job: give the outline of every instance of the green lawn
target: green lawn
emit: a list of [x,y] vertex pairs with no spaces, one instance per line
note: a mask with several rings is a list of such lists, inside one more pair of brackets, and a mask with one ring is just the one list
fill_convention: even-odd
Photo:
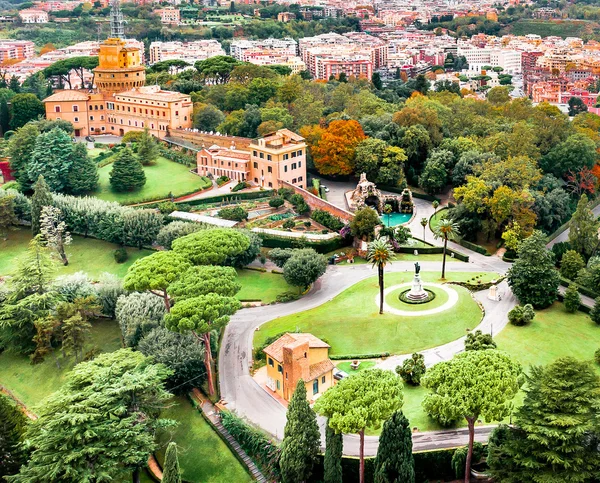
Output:
[[190,482],[214,483],[229,482],[243,483],[252,481],[251,477],[225,444],[187,399],[183,397],[177,397],[174,401],[174,405],[161,413],[161,417],[173,419],[179,422],[178,426],[170,429],[159,434],[158,440],[162,447],[157,453],[157,457],[161,466],[163,464],[165,448],[168,442],[175,441],[178,446],[178,455],[183,479]]
[[242,287],[241,291],[237,294],[237,298],[242,301],[256,301],[260,300],[264,303],[271,303],[275,301],[278,294],[289,291],[298,292],[297,287],[291,286],[286,282],[281,274],[244,269],[246,270],[237,270],[238,275],[238,279]]
[[[57,390],[64,382],[66,373],[75,365],[74,357],[63,359],[58,350],[54,352],[61,367],[57,366],[56,361],[52,355],[47,356],[43,364],[31,365],[28,356],[5,353],[0,354],[0,384],[7,388],[27,406],[35,412],[35,408],[41,400]],[[113,320],[100,319],[92,322],[92,328],[90,340],[84,348],[84,354],[92,348],[97,348],[104,352],[111,352],[121,348],[120,330],[117,323]]]
[[101,199],[109,201],[116,201],[123,204],[128,204],[145,201],[167,198],[170,192],[173,196],[179,196],[203,189],[210,186],[211,182],[206,178],[197,176],[189,171],[190,167],[159,157],[153,165],[144,166],[147,181],[141,190],[127,193],[119,193],[111,191],[109,174],[112,169],[112,163],[99,169],[99,188],[93,195]]
[[357,369],[352,369],[351,366],[352,361],[348,361],[342,362],[336,364],[336,368],[349,374],[353,374],[364,370],[372,368],[376,365],[376,361],[366,360],[362,360],[359,365]]
[[[377,278],[373,277],[356,284],[326,303],[317,308],[277,319],[264,324],[256,333],[254,340],[255,347],[259,346],[269,337],[285,331],[294,331],[309,332],[320,338],[325,339],[331,346],[331,354],[335,355],[389,352],[395,354],[410,353],[439,345],[456,339],[464,335],[467,329],[472,329],[479,324],[482,315],[479,307],[467,290],[457,286],[453,286],[459,293],[459,300],[453,309],[431,316],[403,317],[391,314],[379,315],[375,299],[378,292]],[[387,287],[397,284],[411,282],[413,274],[406,273],[389,273],[385,277]],[[448,279],[458,281],[472,278],[476,273],[451,272]],[[422,277],[424,281],[438,282],[439,273],[423,272]],[[497,277],[496,273],[485,273],[480,280],[484,281]]]
[[[399,299],[399,295],[404,291],[410,289],[410,286],[406,286],[392,291],[385,297],[385,302],[391,307],[396,309],[414,312],[433,309],[442,306],[448,301],[449,297],[448,293],[441,289],[436,287],[425,287],[435,293],[435,298],[426,304],[406,304]],[[456,286],[450,287],[456,289]]]
[[[149,250],[141,250],[134,248],[126,248],[129,255],[128,260],[121,264],[116,263],[112,253],[117,249],[118,245],[96,239],[73,236],[73,242],[66,250],[70,265],[64,266],[57,261],[55,276],[70,274],[80,271],[86,272],[93,278],[97,278],[104,272],[108,272],[120,277],[124,276],[129,266],[136,260],[153,253]],[[26,252],[31,236],[30,229],[18,228],[9,232],[8,240],[0,240],[0,275],[10,275],[16,270],[17,262]]]

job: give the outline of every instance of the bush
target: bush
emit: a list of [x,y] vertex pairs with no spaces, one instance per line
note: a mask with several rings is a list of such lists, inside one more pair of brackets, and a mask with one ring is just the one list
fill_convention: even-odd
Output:
[[421,378],[422,378],[426,371],[426,367],[424,361],[424,356],[419,353],[413,353],[411,357],[404,360],[402,366],[397,366],[395,370],[397,374],[401,376],[403,380],[407,383],[415,386],[420,385]]
[[288,219],[282,224],[283,228],[288,229],[293,229],[295,226],[295,222],[292,220],[294,219]]
[[76,273],[69,275],[58,277],[52,285],[52,290],[58,293],[61,299],[71,303],[77,298],[97,295],[97,291],[90,278],[85,272],[77,272]]
[[535,313],[532,305],[530,304],[523,305],[525,306],[518,305],[513,308],[508,314],[508,318],[511,324],[518,326],[523,326],[531,322],[535,318]]
[[380,353],[365,353],[361,354],[355,353],[345,354],[329,355],[331,360],[366,359],[372,359],[385,358],[390,356],[390,352],[384,352]]
[[575,280],[578,274],[581,269],[585,268],[586,264],[583,258],[580,254],[573,250],[569,250],[565,252],[560,260],[560,272],[561,276],[567,279],[571,280]]
[[183,165],[194,166],[196,165],[196,157],[188,155],[182,152],[175,149],[170,149],[161,144],[160,143],[158,147],[160,155],[165,158]]
[[[341,237],[337,237],[322,241],[306,241],[305,245],[322,254],[337,250],[348,246],[349,244],[347,240]],[[295,248],[299,240],[268,233],[257,233],[263,241],[263,247],[270,248]]]
[[345,225],[345,224],[342,220],[328,212],[324,210],[320,210],[316,209],[311,214],[311,218],[322,225],[331,230],[339,232]]
[[209,228],[211,226],[201,223],[190,222],[182,221],[174,221],[161,228],[156,238],[157,244],[167,249],[171,249],[172,242],[176,239],[194,232]]
[[554,255],[556,263],[559,264],[562,259],[562,258],[566,252],[572,249],[571,244],[568,242],[560,242],[555,244],[554,244],[551,249],[551,250]]
[[[465,477],[466,460],[468,451],[468,446],[464,446],[456,450],[452,458],[451,465],[455,473],[456,478],[461,479]],[[473,448],[472,463],[474,464],[478,462],[485,456],[486,452],[484,446],[478,442],[473,442]]]
[[120,247],[114,251],[113,255],[116,262],[116,263],[120,264],[126,262],[128,258],[128,254],[126,249],[124,247]]
[[356,237],[361,238],[372,238],[374,235],[374,230],[377,225],[382,224],[377,213],[374,209],[367,207],[364,208],[359,209],[350,223],[351,234]]
[[245,182],[240,182],[234,186],[231,191],[234,192],[236,192],[244,189],[249,187],[249,185]]
[[120,296],[125,294],[125,290],[123,288],[121,279],[112,274],[106,273],[101,275],[98,285],[96,285],[97,297],[102,309],[102,314],[112,319],[115,319],[115,312],[118,299]]
[[303,197],[299,194],[293,194],[290,198],[289,200],[292,204],[293,205],[296,212],[300,214],[304,214],[310,211],[309,207],[306,203]]
[[301,297],[298,293],[290,291],[286,291],[281,293],[276,296],[276,302],[279,303],[285,303],[297,300]]
[[596,350],[594,355],[594,359],[597,364],[600,364],[600,349],[599,349],[597,350]]
[[230,179],[230,178],[226,176],[219,176],[221,177],[217,178],[216,182],[218,186],[222,186],[231,180]]
[[568,287],[565,293],[564,298],[564,305],[567,312],[572,313],[576,312],[579,308],[581,304],[581,299],[579,293],[577,289],[577,284],[571,283]]
[[293,254],[293,249],[289,248],[274,248],[269,252],[268,256],[271,261],[281,269]]
[[238,200],[248,200],[264,198],[270,197],[274,191],[272,190],[264,190],[262,191],[251,191],[242,193],[218,195],[211,197],[194,200],[190,200],[186,202],[188,204],[192,206],[200,206],[208,204],[231,201]]
[[128,295],[123,295],[118,298],[116,306],[115,315],[117,321],[120,327],[124,344],[128,347],[136,347],[139,341],[142,337],[153,329],[161,325],[163,317],[166,312],[164,302],[161,297],[146,292],[142,293],[134,292]]
[[600,297],[599,297],[595,299],[595,303],[589,314],[592,321],[598,325],[600,325]]
[[0,186],[0,189],[7,190],[19,190],[19,184],[18,182],[13,180],[13,181],[6,182],[4,185]]
[[219,210],[218,215],[219,217],[227,220],[238,221],[243,221],[248,219],[248,212],[243,208],[239,206],[234,207],[226,208]]
[[139,141],[142,136],[143,132],[141,131],[132,131],[125,133],[125,134],[122,139],[122,143],[135,143],[139,142]]
[[157,207],[160,212],[165,215],[171,214],[172,212],[177,211],[180,209],[178,207],[174,202],[170,201],[166,201],[158,204]]
[[491,334],[484,333],[480,330],[473,332],[469,332],[466,337],[465,344],[465,351],[476,350],[481,350],[496,349],[497,346],[493,339]]
[[310,228],[311,226],[311,222],[309,221],[304,221],[303,224],[306,228]]
[[278,208],[284,205],[285,201],[284,200],[282,197],[276,196],[278,197],[274,197],[269,200],[269,206],[274,208]]

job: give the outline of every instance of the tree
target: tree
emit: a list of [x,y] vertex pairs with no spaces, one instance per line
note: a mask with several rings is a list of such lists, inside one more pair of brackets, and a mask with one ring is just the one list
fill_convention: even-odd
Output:
[[8,229],[18,221],[15,214],[14,200],[14,196],[11,195],[0,198],[0,237],[6,240],[8,236]]
[[27,419],[22,410],[7,396],[0,393],[0,477],[2,477],[16,474],[21,466],[27,462],[27,452],[22,448],[23,438],[27,423]]
[[523,241],[518,251],[518,258],[508,272],[508,282],[513,292],[521,304],[530,304],[535,308],[545,308],[552,304],[557,298],[557,291],[560,280],[559,272],[554,268],[554,256],[546,247],[546,237],[542,232],[535,230],[531,236]]
[[38,482],[47,483],[58,481],[69,482],[112,480],[121,481],[145,465],[149,456],[156,448],[154,429],[168,426],[171,422],[157,419],[159,413],[171,396],[164,388],[164,380],[170,372],[161,365],[155,365],[141,353],[124,348],[115,352],[99,355],[92,361],[79,364],[69,373],[63,386],[45,400],[38,410],[38,419],[30,424],[26,432],[26,438],[33,449],[27,465],[22,467],[20,473],[8,479],[14,483]]
[[174,221],[169,223],[161,228],[156,238],[156,242],[165,249],[170,250],[172,247],[172,242],[176,239],[181,237],[207,228],[208,226],[200,223],[180,221]]
[[152,245],[164,223],[164,218],[162,214],[153,209],[135,209],[131,210],[124,210],[120,216],[122,232],[119,232],[119,238],[115,241],[127,246],[137,246],[140,250],[145,246]]
[[586,266],[582,256],[574,250],[567,250],[563,255],[560,261],[560,272],[561,276],[567,279],[571,280],[575,280],[580,270]]
[[429,222],[429,221],[426,217],[422,217],[424,218],[421,218],[420,223],[423,228],[423,239],[425,242],[426,234],[426,228]]
[[297,287],[302,291],[307,289],[320,277],[325,273],[327,266],[327,259],[322,255],[311,249],[303,249],[299,250],[295,250],[283,267],[283,276],[286,282]]
[[442,273],[441,278],[444,279],[445,275],[446,253],[448,240],[453,240],[457,239],[460,235],[458,225],[451,220],[447,218],[442,218],[439,222],[433,229],[434,239],[442,238],[444,240],[443,255]]
[[426,372],[426,368],[423,355],[419,353],[413,353],[411,357],[404,360],[401,366],[396,366],[395,372],[402,377],[403,380],[407,383],[415,386],[420,385],[422,377]]
[[67,230],[66,224],[62,218],[62,214],[60,209],[53,206],[43,206],[40,218],[40,231],[42,238],[49,248],[55,251],[59,256],[64,266],[68,265],[68,259],[65,250],[66,246],[70,245],[72,241],[71,235]]
[[161,482],[164,483],[182,483],[181,474],[179,465],[177,451],[177,444],[174,442],[170,442],[167,447],[163,468],[163,476]]
[[425,396],[422,404],[426,412],[431,415],[440,415],[451,420],[461,417],[466,419],[469,431],[469,447],[466,462],[465,483],[469,483],[470,479],[474,437],[475,422],[481,417],[487,422],[501,420],[508,415],[508,402],[515,396],[519,389],[519,377],[521,373],[521,366],[504,353],[496,350],[484,350],[482,351],[470,351],[459,354],[449,361],[441,362],[430,368],[422,381],[422,385],[432,391]]
[[484,333],[480,330],[476,330],[478,331],[468,333],[465,340],[465,351],[477,350],[481,350],[496,349],[497,345],[493,339],[491,334]]
[[387,264],[392,262],[394,258],[394,253],[392,247],[386,238],[378,238],[368,244],[367,249],[367,260],[372,263],[373,267],[377,266],[378,272],[379,294],[380,309],[379,313],[383,315],[384,295],[384,269]]
[[573,96],[569,99],[568,104],[568,112],[569,116],[573,117],[577,115],[588,111],[588,108],[581,98]]
[[210,341],[212,331],[217,331],[226,326],[230,318],[241,306],[240,302],[236,299],[215,294],[208,294],[201,296],[189,298],[175,304],[170,313],[166,314],[164,320],[166,329],[181,333],[190,332],[200,341],[204,344],[204,362],[207,374],[209,396],[214,394],[213,372],[212,368],[213,362]]
[[356,148],[356,152],[355,173],[366,173],[367,179],[378,184],[388,184],[394,186],[400,185],[404,180],[403,166],[407,159],[403,149],[397,147],[389,146],[388,143],[380,139],[372,138],[368,138],[359,143]]
[[173,251],[180,254],[192,263],[196,265],[218,265],[229,264],[231,258],[241,254],[247,250],[250,245],[250,241],[247,236],[237,230],[229,229],[211,229],[197,232],[178,238],[172,242]]
[[137,156],[140,163],[145,166],[153,163],[157,158],[159,154],[158,147],[155,139],[149,132],[148,128],[145,128],[140,137],[137,143]]
[[337,433],[329,424],[326,424],[325,433],[326,445],[324,459],[324,483],[342,483],[343,472],[342,469],[343,445],[343,436],[341,433]]
[[372,83],[374,88],[378,90],[381,90],[383,87],[383,85],[380,74],[378,72],[374,72],[372,76]]
[[34,192],[31,199],[31,225],[33,236],[40,234],[41,228],[41,221],[42,211],[44,207],[53,205],[53,199],[48,186],[43,176],[41,174],[33,186]]
[[197,266],[189,268],[178,280],[168,286],[167,290],[169,295],[174,298],[176,302],[184,299],[212,293],[216,293],[220,295],[232,297],[241,289],[241,285],[237,282],[237,273],[234,268],[230,267],[212,266]]
[[535,312],[531,304],[526,304],[524,305],[518,305],[513,308],[508,314],[508,318],[511,324],[518,326],[522,326],[526,325],[532,321],[535,316]]
[[379,439],[379,444],[375,461],[374,478],[375,483],[415,483],[414,460],[412,453],[412,434],[409,422],[401,411],[396,411],[392,415],[383,425],[383,430]]
[[364,483],[364,434],[366,428],[377,428],[395,412],[401,408],[403,402],[402,393],[402,383],[400,378],[392,372],[380,369],[371,369],[359,373],[351,377],[344,379],[324,393],[317,401],[314,407],[316,412],[329,418],[328,425],[338,433],[359,433],[360,439],[360,483]]
[[194,107],[193,120],[194,118],[194,128],[207,132],[212,131],[216,131],[219,125],[224,122],[225,118],[224,114],[216,107],[211,104],[201,104]]
[[197,61],[194,66],[197,70],[206,81],[217,84],[223,84],[227,83],[232,71],[240,62],[233,58],[228,56],[217,56],[201,61]]
[[598,245],[599,241],[598,236],[598,229],[600,225],[595,216],[589,207],[588,197],[584,193],[578,202],[576,210],[573,214],[570,222],[569,241],[573,250],[574,250],[586,258],[590,257]]
[[142,166],[129,148],[123,148],[116,156],[110,174],[110,182],[112,189],[118,192],[134,191],[142,188],[146,182],[146,177]]
[[10,115],[8,106],[6,98],[3,97],[0,102],[0,128],[2,135],[7,132],[10,128]]
[[309,482],[312,474],[312,470],[320,451],[320,434],[316,416],[307,399],[305,382],[300,378],[287,409],[286,422],[279,463],[282,477],[283,483]]
[[576,312],[579,308],[581,304],[581,298],[579,294],[577,285],[574,283],[570,283],[565,293],[564,298],[564,305],[567,312],[572,313]]
[[356,237],[369,240],[373,237],[375,227],[381,224],[381,221],[376,211],[369,207],[365,207],[356,211],[353,219],[351,220],[350,225],[351,234]]
[[81,195],[93,191],[97,188],[99,179],[97,163],[89,157],[86,146],[82,143],[77,143],[73,148],[71,156],[72,162],[67,178],[67,188],[69,192],[75,195]]
[[587,136],[581,133],[577,133],[570,136],[562,142],[554,146],[540,161],[540,166],[545,172],[554,174],[557,177],[563,177],[570,171],[577,173],[585,167],[592,169],[596,163],[597,155],[595,148],[595,143]]
[[55,128],[48,132],[40,134],[38,137],[27,168],[28,176],[31,181],[37,180],[40,175],[43,175],[51,191],[59,192],[64,191],[67,186],[67,178],[73,162],[72,156],[73,152],[73,144],[69,135],[61,129]]
[[120,295],[117,299],[115,310],[115,319],[119,324],[124,344],[128,347],[136,347],[142,337],[161,324],[166,311],[164,301],[149,292],[134,292],[127,295]]
[[19,128],[45,114],[45,109],[44,104],[33,94],[16,94],[11,100],[11,108],[12,114],[10,122],[10,128],[14,130]]
[[19,184],[21,191],[26,191],[30,189],[31,183],[28,172],[28,167],[34,150],[36,145],[36,140],[40,133],[38,129],[34,123],[30,123],[17,130],[15,134],[11,137],[8,143],[8,153],[11,170],[16,180]]
[[419,186],[425,190],[429,194],[439,193],[445,185],[447,180],[447,169],[444,163],[438,159],[429,159],[426,163],[422,173],[419,179]]
[[488,460],[490,474],[500,481],[512,483],[525,481],[540,482],[560,481],[578,483],[594,481],[600,470],[600,455],[597,450],[598,419],[597,410],[600,404],[600,380],[595,370],[589,362],[583,362],[571,357],[564,357],[545,367],[533,366],[526,376],[525,395],[523,404],[514,415],[514,427],[502,427],[497,430],[502,433],[490,447]]
[[171,310],[169,298],[167,290],[170,285],[180,279],[191,265],[189,261],[184,257],[177,253],[172,251],[160,251],[146,257],[139,259],[130,266],[124,280],[123,286],[126,290],[133,291],[148,291],[153,294],[162,298],[167,312]]
[[337,120],[331,122],[328,127],[324,131],[316,144],[310,148],[311,153],[315,166],[320,174],[329,175],[347,175],[354,172],[355,149],[358,144],[366,138],[361,126],[356,120]]
[[511,99],[509,94],[512,89],[504,86],[497,86],[499,87],[494,87],[488,91],[487,95],[487,99],[491,104],[498,105],[509,103]]
[[596,297],[594,305],[589,314],[592,321],[598,325],[600,325],[600,297]]

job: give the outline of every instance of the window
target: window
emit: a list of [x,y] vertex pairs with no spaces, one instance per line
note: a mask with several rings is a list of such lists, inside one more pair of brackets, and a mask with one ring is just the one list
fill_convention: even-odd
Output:
[[313,383],[313,395],[317,394],[319,391],[319,384],[318,379],[315,379]]
[[288,165],[284,166],[284,172],[287,172],[288,170],[288,166],[286,166]]
[[292,159],[293,158],[296,157],[296,151],[293,151],[291,154]]
[[90,116],[90,121],[94,121],[94,117],[92,116]]
[[296,184],[297,183],[297,179],[295,177],[292,181],[292,184]]
[[269,357],[268,360],[268,364],[272,367],[274,367],[274,363],[272,358]]
[[297,169],[297,165],[296,163],[292,163],[291,168],[292,170]]
[[268,187],[272,188],[273,187],[272,182],[268,182]]
[[258,168],[258,164],[259,163],[255,162],[254,161],[253,166],[256,170]]
[[322,376],[321,380],[321,384],[325,384],[326,378],[326,376]]
[[303,177],[301,176],[299,177],[298,178],[298,182],[302,182],[303,181]]
[[280,390],[280,382],[278,379],[276,382],[276,386],[277,390]]
[[259,157],[260,159],[264,159],[264,153],[260,152],[262,153],[259,153]]
[[61,111],[61,107],[59,106],[55,106],[55,111],[56,113],[60,113]]
[[279,373],[283,373],[283,368],[279,363],[277,367]]
[[79,106],[75,105],[73,107],[73,112],[78,112],[78,107]]
[[255,150],[253,150],[253,156],[257,157],[255,156],[257,156],[257,151]]
[[287,160],[289,159],[289,155],[287,153],[283,155],[283,160]]
[[79,118],[78,117],[74,117],[73,121],[74,119],[74,122],[78,122],[79,120]]
[[302,164],[302,163],[300,160],[298,163],[298,167],[301,168]]
[[267,155],[267,160],[270,161],[272,160],[272,158],[270,154]]
[[175,115],[178,116],[179,114],[179,112],[177,111],[175,111]]
[[307,358],[307,352],[304,352],[304,358]]
[[272,168],[270,165],[268,168],[268,173],[272,173]]

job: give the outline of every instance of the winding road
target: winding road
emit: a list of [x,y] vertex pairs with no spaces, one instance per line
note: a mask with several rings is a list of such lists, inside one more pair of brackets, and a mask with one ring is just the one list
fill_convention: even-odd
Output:
[[[254,332],[263,324],[274,319],[314,308],[327,302],[357,282],[376,275],[376,270],[369,265],[348,265],[344,266],[329,266],[326,273],[316,282],[310,292],[300,300],[288,303],[242,309],[234,315],[225,330],[219,356],[219,380],[222,398],[228,408],[279,439],[282,439],[286,418],[286,409],[251,377],[252,347]],[[507,325],[507,313],[518,303],[505,281],[499,285],[500,301],[487,300],[487,291],[479,291],[474,296],[484,309],[484,316],[477,329],[495,335]],[[413,448],[417,451],[463,446],[468,442],[467,428],[453,430],[413,433]],[[450,272],[487,271],[504,274],[511,265],[494,256],[484,256],[450,242],[448,246],[470,256],[470,261],[466,263],[455,261],[447,263],[446,269]],[[450,359],[456,354],[464,350],[464,337],[446,344],[422,351],[427,366]],[[421,237],[423,229],[419,222],[422,217],[431,217],[433,209],[428,201],[415,199],[416,215],[409,224],[413,234]],[[343,192],[347,190],[349,185],[328,183],[330,190],[329,199],[337,204],[345,203]],[[359,455],[358,435],[344,435],[344,454],[354,456]],[[392,370],[411,354],[405,354],[390,357],[378,363],[377,367]],[[386,272],[413,272],[414,263],[397,261],[386,268]],[[366,436],[365,441],[365,455],[373,456],[377,453],[378,436]],[[485,442],[494,426],[477,426],[476,431],[476,441]],[[422,271],[440,271],[440,262],[421,262]],[[325,418],[319,418],[319,425],[324,433]],[[431,231],[426,240],[435,243]]]

